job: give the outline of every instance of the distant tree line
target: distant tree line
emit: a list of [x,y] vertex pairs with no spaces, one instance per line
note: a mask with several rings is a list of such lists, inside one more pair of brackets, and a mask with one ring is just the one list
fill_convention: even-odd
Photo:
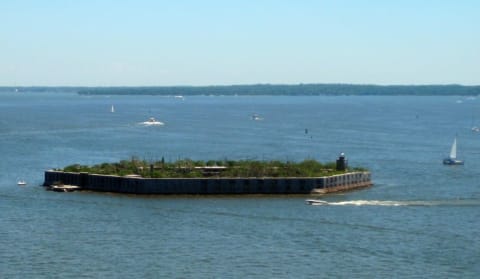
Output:
[[0,86],[0,93],[9,93],[16,92],[14,93],[31,92],[38,92],[43,93],[41,92],[60,93],[76,93],[84,89],[86,89],[86,87],[80,87],[58,86],[20,86],[16,87],[8,86]]
[[389,96],[402,95],[437,96],[446,96],[450,95],[465,96],[473,96],[480,95],[480,86],[444,85],[390,85],[386,86],[376,85],[333,84],[313,84],[281,85],[259,84],[257,85],[241,85],[219,86],[177,86],[155,87],[103,87],[87,88],[79,90],[78,93],[82,95],[158,95],[171,96],[180,95],[184,96],[199,95],[263,95],[274,96],[281,95],[306,96],[327,95],[337,96],[346,95],[391,95]]
[[0,92],[76,92],[81,95],[156,95],[171,96],[180,95],[184,96],[201,95],[258,95],[279,96],[283,95],[304,96],[331,95],[331,96],[352,95],[376,95],[391,96],[400,95],[423,96],[475,96],[480,95],[480,86],[467,86],[454,84],[448,85],[376,85],[344,84],[294,84],[290,85],[272,84],[257,84],[253,85],[233,85],[211,86],[161,86],[139,87],[0,87]]

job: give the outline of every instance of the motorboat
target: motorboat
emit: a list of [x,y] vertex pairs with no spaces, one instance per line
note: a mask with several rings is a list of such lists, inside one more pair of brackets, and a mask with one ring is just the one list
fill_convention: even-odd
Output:
[[22,180],[20,180],[16,183],[18,184],[16,185],[23,186],[27,185],[26,181]]
[[328,202],[323,200],[309,199],[304,201],[306,202],[305,203],[309,205],[328,205]]
[[264,119],[257,114],[253,114],[251,117],[252,120],[257,121],[263,120]]
[[76,191],[81,189],[81,187],[73,185],[69,185],[60,184],[56,185],[51,185],[46,188],[46,190],[54,191],[55,192],[71,192]]
[[157,121],[155,118],[151,117],[150,119],[144,122],[142,122],[140,123],[147,126],[164,125],[164,123],[160,121]]

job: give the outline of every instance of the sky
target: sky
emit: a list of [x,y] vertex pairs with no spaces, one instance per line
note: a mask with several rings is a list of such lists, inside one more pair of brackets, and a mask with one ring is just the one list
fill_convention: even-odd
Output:
[[400,1],[378,0],[290,0],[243,0],[239,1],[191,0],[164,1],[160,0],[0,0],[0,86],[152,86],[197,85],[331,83],[372,84],[449,84],[480,85],[480,0],[404,0]]

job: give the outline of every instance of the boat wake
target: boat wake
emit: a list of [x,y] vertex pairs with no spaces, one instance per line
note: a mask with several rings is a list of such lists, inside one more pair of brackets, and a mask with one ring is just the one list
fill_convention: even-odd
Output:
[[349,201],[335,202],[327,203],[330,205],[339,205],[337,206],[345,205],[364,206],[368,205],[369,206],[403,206],[412,205],[411,202],[399,201],[389,201],[369,200],[352,200],[354,201]]
[[336,202],[330,202],[322,200],[307,200],[306,203],[310,205],[317,205],[340,206],[389,206],[393,207],[402,206],[480,206],[480,200],[476,199],[458,199],[454,200],[445,200],[423,201],[391,201],[369,200],[356,200]]

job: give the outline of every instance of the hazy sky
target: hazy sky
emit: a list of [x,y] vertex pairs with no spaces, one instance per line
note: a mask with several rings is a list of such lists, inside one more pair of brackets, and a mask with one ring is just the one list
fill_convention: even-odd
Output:
[[0,0],[0,86],[41,85],[96,86],[253,84],[258,83],[292,84],[299,83],[420,84],[480,84],[480,0],[337,0],[319,1],[245,0],[241,1],[183,0],[166,1],[154,0]]

